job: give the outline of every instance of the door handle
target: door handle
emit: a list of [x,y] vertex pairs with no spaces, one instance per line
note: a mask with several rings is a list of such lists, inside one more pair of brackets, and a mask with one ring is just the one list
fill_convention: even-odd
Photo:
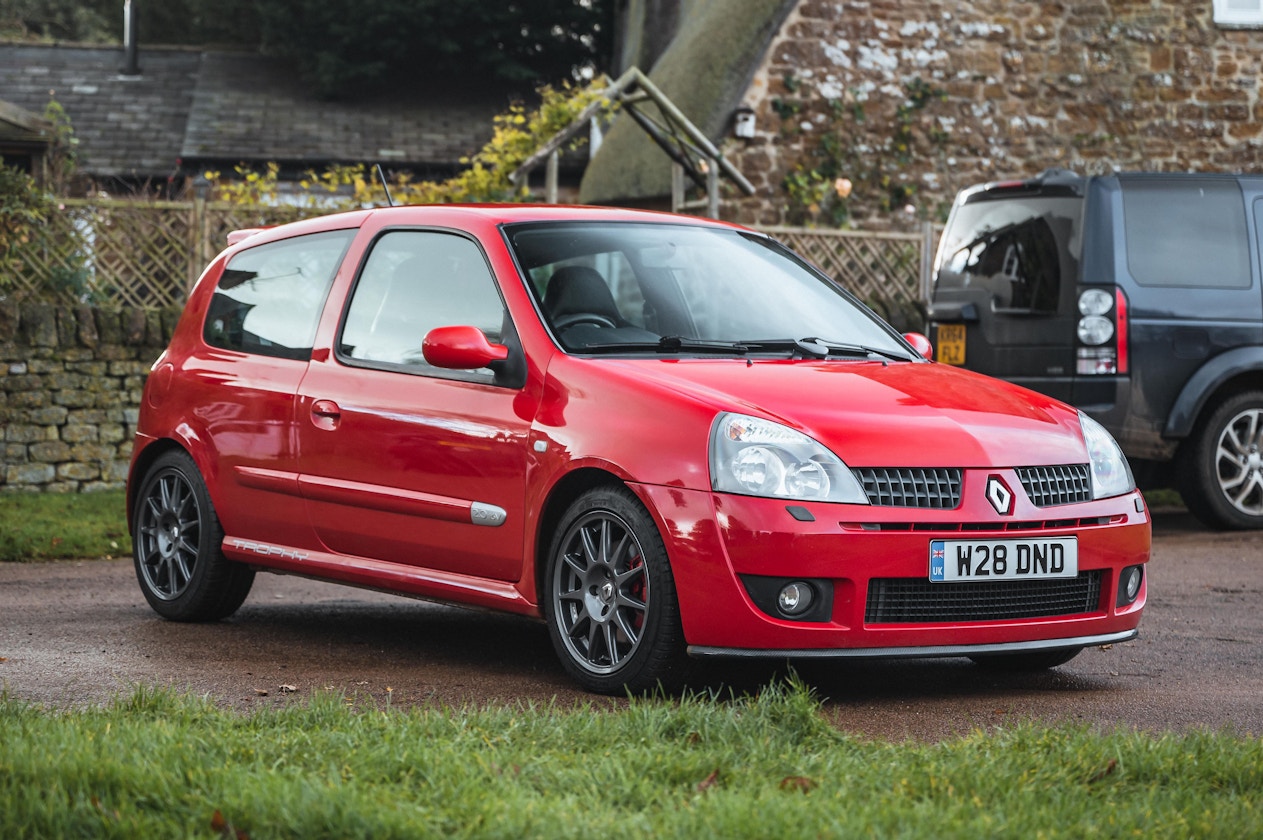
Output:
[[313,402],[310,410],[312,423],[318,428],[326,430],[336,429],[341,417],[340,407],[332,400],[321,399]]

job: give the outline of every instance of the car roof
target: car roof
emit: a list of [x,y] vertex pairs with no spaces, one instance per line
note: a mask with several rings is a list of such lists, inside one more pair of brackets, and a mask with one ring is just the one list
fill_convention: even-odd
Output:
[[747,230],[742,226],[726,222],[660,211],[582,205],[506,204],[458,204],[406,205],[339,212],[272,227],[243,229],[228,233],[229,251],[295,236],[331,230],[361,227],[370,217],[377,217],[387,224],[410,225],[498,225],[528,222],[595,222],[681,224],[728,229]]

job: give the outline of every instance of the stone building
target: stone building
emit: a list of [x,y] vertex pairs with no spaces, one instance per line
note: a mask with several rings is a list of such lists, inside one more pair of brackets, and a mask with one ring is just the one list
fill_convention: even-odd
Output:
[[[1031,176],[1051,166],[1092,173],[1114,170],[1263,170],[1263,103],[1260,99],[1263,42],[1263,4],[1256,0],[1057,0],[1050,2],[963,0],[682,0],[655,4],[655,27],[673,27],[674,36],[650,65],[650,76],[699,126],[725,141],[724,152],[759,189],[754,197],[726,200],[723,216],[748,223],[898,228],[943,219],[957,189],[976,182]],[[583,180],[583,201],[654,204],[670,189],[666,158],[634,150],[644,139],[616,125]],[[733,137],[734,116],[743,108],[753,111],[755,133],[748,139]]]

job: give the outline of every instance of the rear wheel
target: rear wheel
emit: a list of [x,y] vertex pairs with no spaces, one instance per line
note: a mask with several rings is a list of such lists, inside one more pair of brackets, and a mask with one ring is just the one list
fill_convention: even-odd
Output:
[[1181,454],[1181,494],[1189,510],[1204,523],[1212,527],[1231,529],[1263,529],[1263,391],[1247,391],[1229,398],[1216,407],[1197,429]]
[[221,619],[235,612],[247,597],[255,575],[250,567],[227,560],[222,553],[223,532],[205,485],[192,459],[183,451],[173,451],[160,456],[148,472],[137,495],[133,519],[133,559],[140,588],[151,607],[163,617],[179,621],[209,621]]
[[1033,672],[1045,670],[1064,664],[1074,658],[1082,651],[1081,647],[1064,649],[1007,654],[980,655],[971,657],[975,664],[988,670],[1010,672]]
[[660,686],[671,689],[682,679],[685,667],[684,642],[674,584],[663,540],[647,511],[630,491],[622,487],[599,487],[588,491],[573,502],[559,524],[549,553],[545,600],[550,636],[565,669],[586,689],[600,693],[643,692]]

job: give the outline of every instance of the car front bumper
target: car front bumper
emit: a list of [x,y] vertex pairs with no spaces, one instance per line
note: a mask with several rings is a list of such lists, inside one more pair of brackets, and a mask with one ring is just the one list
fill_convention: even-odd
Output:
[[[635,488],[657,519],[665,539],[690,652],[698,656],[875,657],[963,656],[1034,651],[1107,644],[1134,638],[1147,597],[1147,573],[1134,600],[1120,607],[1118,593],[1122,570],[1148,563],[1151,539],[1149,514],[1138,491],[1110,499],[1040,509],[1023,500],[1008,517],[999,516],[978,493],[965,493],[966,502],[953,511],[783,501],[641,485]],[[992,539],[1073,536],[1077,539],[1079,573],[1096,578],[1087,607],[1066,614],[994,619],[887,621],[873,606],[869,593],[892,581],[907,588],[913,598],[962,597],[952,583],[929,583],[930,541],[948,539]],[[808,621],[787,619],[757,605],[747,582],[753,578],[787,581],[801,579],[824,584],[831,603],[826,613]],[[987,598],[996,584],[967,584]],[[1020,586],[1011,597],[1022,598]]]

